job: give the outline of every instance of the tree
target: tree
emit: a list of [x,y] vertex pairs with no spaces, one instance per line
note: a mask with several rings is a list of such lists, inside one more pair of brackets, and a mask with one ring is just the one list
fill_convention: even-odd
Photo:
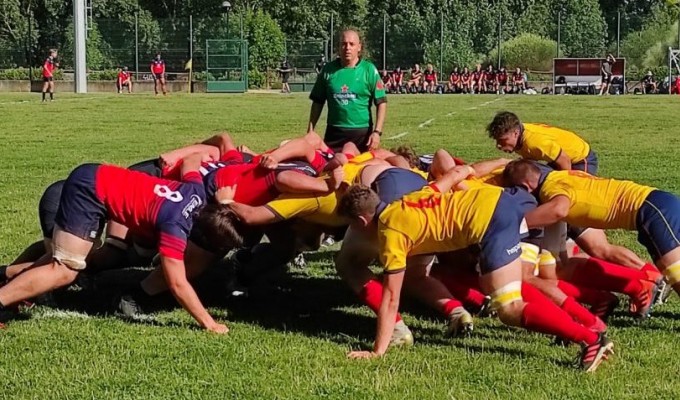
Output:
[[597,57],[603,55],[605,48],[606,25],[597,0],[570,0],[569,1],[559,2],[558,10],[562,13],[562,29],[561,38],[567,55],[571,57]]
[[[248,66],[250,71],[257,71],[261,73],[276,66],[285,53],[285,37],[279,26],[276,23],[268,14],[260,10],[253,12],[248,12],[245,19],[245,35],[249,44],[248,59]],[[251,76],[250,83],[257,86],[261,86],[263,82],[257,82],[254,80],[260,76]]]
[[[88,32],[88,37],[86,41],[86,57],[88,70],[99,70],[112,67],[112,60],[110,56],[111,50],[110,46],[102,38],[96,23],[92,22]],[[65,36],[63,45],[61,49],[62,68],[73,68],[74,56],[74,25],[72,21],[67,27],[65,31]]]
[[[556,56],[557,50],[557,45],[556,41],[533,34],[529,33],[525,33],[505,42],[501,46],[501,65],[507,66],[511,68],[516,67],[520,67],[524,69],[538,71],[550,71],[552,68],[552,59]],[[495,49],[489,53],[489,59],[494,63],[498,58],[498,51]]]

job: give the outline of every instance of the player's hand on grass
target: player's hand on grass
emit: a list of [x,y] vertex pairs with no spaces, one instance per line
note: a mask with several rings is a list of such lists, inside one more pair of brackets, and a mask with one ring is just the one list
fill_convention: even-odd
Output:
[[225,334],[229,332],[229,328],[226,325],[217,323],[215,322],[214,324],[207,327],[206,328],[208,331],[219,334]]
[[348,353],[347,357],[351,359],[368,359],[377,358],[381,356],[377,353],[370,351],[352,351]]
[[234,200],[237,188],[237,184],[232,186],[226,186],[219,189],[215,192],[215,200],[220,204],[229,204],[235,201]]

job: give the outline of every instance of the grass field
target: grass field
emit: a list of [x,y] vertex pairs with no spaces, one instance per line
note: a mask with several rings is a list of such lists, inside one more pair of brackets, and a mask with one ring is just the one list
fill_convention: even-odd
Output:
[[[231,326],[228,336],[216,336],[198,330],[188,314],[174,306],[158,312],[154,324],[123,322],[101,311],[104,301],[74,292],[62,293],[66,311],[40,307],[30,310],[30,318],[14,322],[0,334],[0,398],[211,398],[296,399],[300,398],[475,399],[675,398],[680,392],[675,376],[680,369],[680,303],[675,295],[669,303],[654,310],[654,317],[638,326],[621,309],[609,326],[617,354],[594,374],[586,375],[570,366],[579,348],[551,346],[552,338],[507,328],[491,318],[478,320],[473,338],[449,339],[444,336],[444,320],[406,301],[404,317],[416,336],[415,348],[392,351],[381,360],[347,360],[346,351],[372,345],[375,320],[334,274],[331,251],[308,255],[309,267],[291,270],[288,277],[245,298],[225,300],[218,270],[198,285],[212,312]],[[58,93],[54,103],[39,104],[39,94],[0,95],[0,263],[7,263],[26,245],[40,238],[36,206],[43,189],[82,162],[108,162],[126,165],[225,130],[257,151],[304,132],[310,104],[304,95],[253,94],[241,95],[173,95],[169,97],[98,95],[78,96]],[[442,147],[467,160],[500,156],[483,128],[497,110],[513,110],[527,121],[548,123],[580,132],[600,155],[601,175],[631,179],[680,194],[680,140],[678,122],[679,97],[628,97],[468,96],[391,96],[383,144],[411,143],[422,153]],[[613,232],[611,239],[643,253],[633,234]]]

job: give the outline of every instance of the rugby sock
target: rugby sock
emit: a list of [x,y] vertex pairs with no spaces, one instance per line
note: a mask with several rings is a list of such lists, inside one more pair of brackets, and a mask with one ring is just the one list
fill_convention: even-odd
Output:
[[621,293],[631,296],[637,296],[643,288],[641,280],[646,280],[646,275],[644,272],[591,257],[585,263],[582,267],[575,268],[571,278],[569,281],[581,286]]
[[42,100],[45,101],[46,97],[46,92],[42,92]]
[[[521,321],[521,325],[528,330],[553,335],[578,343],[594,344],[599,338],[598,334],[576,322],[565,312],[546,298],[539,290],[528,284],[522,284],[522,295],[526,303],[522,313]],[[537,299],[543,297],[542,301],[529,301],[528,298]]]
[[[359,294],[360,299],[377,315],[379,311],[382,300],[383,290],[383,285],[376,280],[369,280],[364,286]],[[401,321],[401,317],[399,313],[398,313],[396,318],[396,322]]]
[[580,304],[572,297],[567,297],[561,306],[561,308],[575,320],[585,326],[593,326],[596,322],[596,317],[587,309]]
[[479,289],[478,277],[476,274],[456,271],[450,268],[441,268],[432,269],[431,276],[441,281],[453,296],[472,308],[479,308],[485,303],[485,296]]
[[454,309],[461,307],[463,307],[463,304],[459,301],[455,299],[449,299],[442,307],[442,311],[444,315],[444,316],[448,317]]
[[48,93],[50,94],[50,100],[53,100],[53,92]]
[[6,274],[8,266],[7,265],[3,265],[1,266],[0,267],[0,281],[2,281],[7,280],[7,276]]
[[568,296],[572,297],[579,302],[591,305],[600,304],[603,302],[607,302],[611,301],[614,295],[607,291],[589,288],[575,285],[572,283],[561,280],[557,280],[557,287]]

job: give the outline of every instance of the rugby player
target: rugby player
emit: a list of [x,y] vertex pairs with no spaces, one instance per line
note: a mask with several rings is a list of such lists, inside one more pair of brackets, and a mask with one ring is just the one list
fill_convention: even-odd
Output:
[[165,75],[166,69],[165,61],[161,58],[161,54],[157,53],[153,59],[150,64],[150,71],[154,80],[154,90],[156,97],[159,93],[158,86],[160,84],[163,95],[167,95]]

